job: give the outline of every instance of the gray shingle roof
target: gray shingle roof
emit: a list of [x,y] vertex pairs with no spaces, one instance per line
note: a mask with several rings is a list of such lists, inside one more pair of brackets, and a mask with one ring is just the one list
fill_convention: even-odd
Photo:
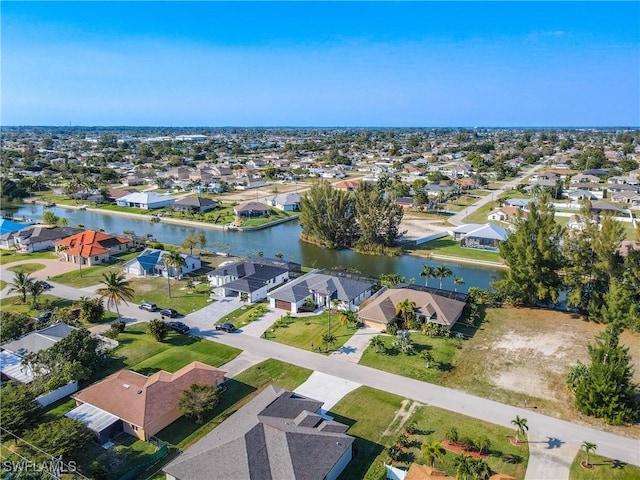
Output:
[[327,422],[312,413],[304,414],[307,408],[319,408],[322,403],[270,386],[163,469],[178,480],[208,480],[214,477],[219,480],[288,480],[292,479],[309,480],[322,480],[351,446],[354,439],[341,431],[333,431],[326,423],[341,425],[336,422]]
[[359,295],[372,287],[374,283],[366,282],[349,278],[330,275],[322,273],[315,273],[311,272],[287,284],[272,292],[270,296],[275,299],[292,302],[297,302],[309,296],[311,291],[330,296],[339,300],[347,302],[355,298]]

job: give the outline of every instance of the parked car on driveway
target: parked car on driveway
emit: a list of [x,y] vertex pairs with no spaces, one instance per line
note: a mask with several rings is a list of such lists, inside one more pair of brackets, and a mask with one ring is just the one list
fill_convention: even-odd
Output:
[[185,334],[190,330],[190,327],[183,323],[179,321],[170,321],[172,322],[168,322],[169,327],[173,330],[180,333]]
[[49,283],[45,281],[41,281],[41,283],[44,289],[50,289],[54,287]]
[[52,311],[45,311],[38,315],[36,318],[38,321],[45,321],[50,320],[53,315],[54,312]]
[[167,309],[161,309],[159,313],[163,316],[165,316],[171,318],[175,318],[178,316],[178,312],[174,309],[170,308],[165,308]]
[[220,330],[224,331],[228,333],[231,333],[237,330],[235,326],[233,324],[229,323],[223,323],[219,324],[215,324],[215,330]]
[[144,302],[139,305],[139,309],[145,310],[151,312],[155,312],[159,309],[158,308],[156,304],[151,302]]

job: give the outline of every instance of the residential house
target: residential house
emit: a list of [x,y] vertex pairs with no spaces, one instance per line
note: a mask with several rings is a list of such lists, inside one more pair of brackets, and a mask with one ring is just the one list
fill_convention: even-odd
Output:
[[386,480],[429,480],[433,479],[437,480],[444,479],[448,479],[452,480],[456,478],[448,475],[443,471],[431,467],[427,465],[421,465],[416,463],[412,463],[407,471],[394,466],[385,464],[386,470]]
[[413,201],[413,197],[396,197],[395,200],[395,204],[400,206],[401,208],[405,209],[409,209],[413,207],[414,205]]
[[592,202],[591,207],[592,212],[599,214],[606,213],[615,215],[619,213],[622,213],[623,209],[619,206],[602,200]]
[[86,230],[67,237],[54,243],[55,251],[60,253],[63,261],[90,266],[107,262],[111,256],[121,253],[125,253],[134,246],[133,239],[124,237],[118,237],[105,233],[90,230]]
[[193,272],[203,267],[199,256],[188,254],[179,254],[185,260],[185,265],[181,267],[179,271],[174,267],[168,267],[165,263],[165,257],[170,253],[162,250],[146,248],[140,255],[124,264],[124,271],[130,274],[143,277],[150,276],[176,277]]
[[238,178],[233,181],[234,185],[237,190],[245,190],[264,187],[269,184],[261,178],[250,176],[246,177]]
[[334,308],[334,300],[338,309],[355,311],[362,301],[371,296],[373,288],[376,284],[375,280],[364,277],[337,272],[328,271],[312,271],[300,277],[269,293],[270,307],[297,313],[304,306],[308,299],[321,308]]
[[576,174],[577,175],[573,175],[570,179],[570,184],[592,183],[598,183],[600,180],[600,178],[594,175]]
[[116,200],[117,205],[121,206],[144,209],[157,209],[173,205],[175,201],[174,197],[153,192],[135,192],[124,196]]
[[163,468],[168,480],[207,480],[214,478],[221,480],[287,480],[294,479],[317,480],[335,480],[351,460],[354,438],[346,434],[348,426],[318,414],[323,403],[273,386],[269,386],[204,437]]
[[[484,225],[470,224],[460,226],[453,230],[455,240],[461,240],[461,247],[493,250],[497,250],[499,242],[506,240],[510,234],[503,227],[488,223]],[[477,228],[472,228],[474,226]]]
[[235,207],[234,208],[234,212],[236,216],[241,217],[254,217],[265,216],[268,214],[269,210],[268,206],[260,202],[250,201],[251,202],[246,202]]
[[291,273],[300,271],[300,265],[292,262],[259,257],[243,261],[233,262],[221,265],[216,269],[208,273],[207,276],[211,286],[218,289],[216,293],[225,296],[247,294],[248,302],[255,302],[267,297],[268,291],[289,280]]
[[287,193],[275,196],[271,198],[267,201],[268,205],[279,209],[285,211],[300,211],[300,195],[297,193]]
[[13,234],[31,225],[31,223],[16,222],[8,219],[0,219],[0,248],[8,249],[15,246],[14,238]]
[[519,215],[526,218],[527,212],[519,208],[509,206],[505,206],[494,209],[487,217],[489,221],[513,222],[517,219]]
[[339,182],[338,182],[332,185],[336,189],[348,191],[354,191],[358,188],[360,181],[354,180],[347,180]]
[[534,200],[531,198],[510,198],[512,199],[507,199],[505,202],[506,205],[512,207],[516,207],[524,210],[528,210],[529,204]]
[[199,362],[193,362],[172,374],[162,370],[148,376],[129,370],[122,370],[82,390],[73,396],[77,404],[76,408],[64,415],[70,418],[75,418],[86,424],[94,433],[102,443],[112,436],[121,431],[145,441],[182,416],[178,408],[178,403],[182,393],[195,383],[201,384],[222,386],[225,380],[223,371]]
[[631,208],[635,208],[640,207],[640,195],[633,192],[627,191],[622,191],[624,192],[616,193],[611,195],[611,200],[615,202],[628,204]]
[[34,373],[27,367],[22,364],[23,357],[30,353],[37,353],[49,348],[72,332],[75,328],[63,323],[59,323],[27,334],[16,340],[4,343],[1,348],[0,357],[0,370],[2,375],[25,384],[31,383],[34,379]]
[[586,190],[579,189],[575,190],[571,190],[564,193],[564,196],[569,199],[573,202],[578,202],[584,200],[596,200],[599,198],[595,194]]
[[72,227],[48,227],[40,225],[34,225],[9,234],[8,242],[12,241],[16,249],[23,253],[27,253],[51,249],[56,241],[60,240],[69,236],[83,231],[83,229]]
[[173,207],[174,210],[200,213],[208,211],[216,208],[217,202],[211,199],[203,197],[191,196],[180,198],[180,199],[174,202]]
[[467,294],[452,292],[415,285],[407,286],[398,286],[387,290],[363,304],[358,312],[359,319],[368,327],[383,331],[391,323],[397,321],[396,305],[406,299],[416,303],[416,317],[419,323],[436,323],[451,329],[460,317],[466,304]]

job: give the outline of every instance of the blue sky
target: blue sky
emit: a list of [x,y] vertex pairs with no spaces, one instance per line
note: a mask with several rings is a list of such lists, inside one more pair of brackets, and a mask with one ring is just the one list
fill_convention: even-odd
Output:
[[2,125],[298,126],[640,126],[640,2],[585,2],[444,2],[221,3],[217,2],[2,2]]

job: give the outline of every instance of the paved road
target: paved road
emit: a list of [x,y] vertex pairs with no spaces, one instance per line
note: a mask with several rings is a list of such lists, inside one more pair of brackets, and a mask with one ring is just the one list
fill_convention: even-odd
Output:
[[[511,428],[511,421],[517,415],[527,418],[531,437],[545,439],[547,445],[546,452],[558,445],[567,445],[576,451],[584,440],[598,444],[598,454],[636,465],[640,465],[640,442],[585,426],[575,424],[540,414],[528,409],[514,407],[471,395],[455,390],[403,377],[360,365],[342,361],[274,342],[237,333],[232,335],[209,330],[199,330],[199,335],[221,343],[251,352],[259,357],[272,358],[365,385],[424,403]],[[527,477],[531,478],[555,478],[553,477]]]
[[471,214],[481,207],[497,199],[499,195],[506,191],[511,190],[521,183],[523,179],[529,176],[542,167],[542,165],[536,165],[520,176],[504,184],[500,189],[493,191],[491,195],[488,195],[480,199],[472,205],[469,206],[460,212],[447,219],[453,225],[458,226],[464,223],[464,218]]

